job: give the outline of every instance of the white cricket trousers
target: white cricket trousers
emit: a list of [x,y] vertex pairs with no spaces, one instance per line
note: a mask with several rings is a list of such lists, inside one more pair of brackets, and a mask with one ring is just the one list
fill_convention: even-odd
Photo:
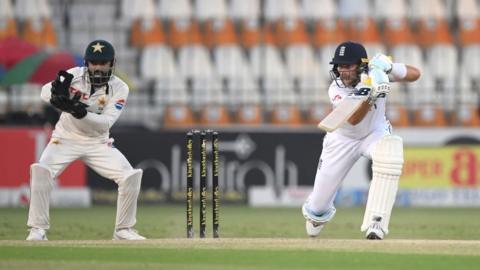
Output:
[[309,210],[318,215],[330,212],[334,207],[333,203],[338,190],[347,174],[360,157],[364,156],[371,159],[371,154],[376,143],[384,136],[390,133],[388,130],[379,130],[372,133],[366,137],[360,140],[349,138],[336,133],[327,133],[324,139],[322,152],[320,158],[315,178],[313,190],[307,201],[307,206]]
[[129,162],[122,153],[111,145],[111,143],[85,142],[52,138],[42,154],[38,163],[32,165],[30,182],[31,190],[31,198],[27,225],[30,227],[49,229],[49,212],[50,194],[55,184],[55,180],[71,162],[80,159],[88,166],[100,175],[117,183],[119,194],[117,204],[117,211],[116,228],[128,228],[133,226],[136,222],[136,217],[137,199],[139,194],[142,171],[133,169]]

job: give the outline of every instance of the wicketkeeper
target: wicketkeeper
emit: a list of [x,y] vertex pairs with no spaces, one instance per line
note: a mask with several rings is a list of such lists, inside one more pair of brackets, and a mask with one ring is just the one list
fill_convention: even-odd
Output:
[[105,40],[94,40],[87,46],[84,57],[85,66],[72,68],[67,71],[59,71],[56,79],[42,87],[41,98],[61,111],[60,118],[55,127],[51,139],[37,163],[32,164],[30,170],[30,177],[31,198],[27,225],[31,228],[27,240],[47,240],[46,232],[49,228],[49,204],[51,191],[55,185],[55,180],[70,163],[79,159],[103,177],[113,180],[118,186],[117,210],[115,228],[113,235],[113,240],[142,240],[146,238],[137,233],[133,228],[136,222],[137,200],[141,186],[142,170],[133,168],[121,152],[112,145],[113,141],[109,136],[109,131],[120,115],[125,105],[129,91],[128,86],[120,79],[112,74],[115,63],[115,54],[113,46]]
[[343,126],[326,134],[315,179],[313,191],[302,207],[302,211],[306,221],[306,230],[308,235],[314,237],[318,235],[325,224],[334,217],[336,210],[334,203],[334,199],[341,184],[348,172],[360,157],[364,156],[372,160],[373,178],[371,182],[363,223],[360,231],[366,231],[366,239],[383,239],[388,232],[388,226],[397,191],[398,183],[402,171],[403,161],[403,145],[402,140],[399,136],[393,135],[391,126],[385,115],[386,98],[390,90],[389,83],[393,81],[414,82],[420,77],[420,72],[417,68],[401,63],[392,63],[391,58],[379,53],[369,60],[365,48],[360,44],[348,41],[342,43],[336,48],[334,56],[331,62],[333,66],[331,73],[333,81],[327,91],[334,108],[348,95],[368,96]]

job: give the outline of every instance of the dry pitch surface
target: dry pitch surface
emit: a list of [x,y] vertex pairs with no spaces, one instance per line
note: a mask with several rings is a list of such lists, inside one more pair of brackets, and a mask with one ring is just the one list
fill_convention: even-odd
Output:
[[208,239],[182,239],[150,239],[143,241],[122,241],[100,240],[67,240],[36,242],[31,242],[16,240],[0,240],[0,246],[47,246],[60,247],[64,246],[73,247],[120,247],[125,246],[132,247],[136,246],[144,248],[202,249],[245,250],[260,250],[264,249],[275,250],[323,250],[357,252],[374,252],[402,254],[435,254],[480,256],[480,240],[408,240],[400,239],[377,241],[338,239],[296,239],[286,238],[282,239],[264,238],[234,238]]

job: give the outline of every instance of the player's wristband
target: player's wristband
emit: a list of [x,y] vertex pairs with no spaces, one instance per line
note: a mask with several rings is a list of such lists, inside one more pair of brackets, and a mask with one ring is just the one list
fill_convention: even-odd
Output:
[[393,63],[392,66],[390,73],[395,79],[403,79],[406,77],[407,73],[407,68],[405,64],[403,63]]

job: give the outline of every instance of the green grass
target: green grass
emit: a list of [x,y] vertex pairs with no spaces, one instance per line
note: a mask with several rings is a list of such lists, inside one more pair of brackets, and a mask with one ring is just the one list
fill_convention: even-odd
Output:
[[[327,225],[319,238],[310,239],[305,236],[304,221],[299,209],[283,208],[251,208],[240,206],[222,206],[220,229],[221,239],[185,239],[185,208],[181,206],[143,206],[138,209],[136,228],[151,240],[136,242],[110,242],[116,212],[114,207],[95,207],[88,209],[51,209],[51,229],[48,235],[50,241],[46,243],[32,243],[23,241],[27,234],[26,221],[27,209],[0,209],[0,269],[192,269],[405,269],[476,269],[480,263],[480,225],[479,210],[474,208],[462,209],[424,209],[396,208],[392,217],[388,239],[383,241],[367,241],[359,230],[363,215],[363,208],[346,208],[338,209],[336,217]],[[198,211],[195,207],[195,228],[198,235]],[[211,226],[208,222],[207,237],[211,236]]]

